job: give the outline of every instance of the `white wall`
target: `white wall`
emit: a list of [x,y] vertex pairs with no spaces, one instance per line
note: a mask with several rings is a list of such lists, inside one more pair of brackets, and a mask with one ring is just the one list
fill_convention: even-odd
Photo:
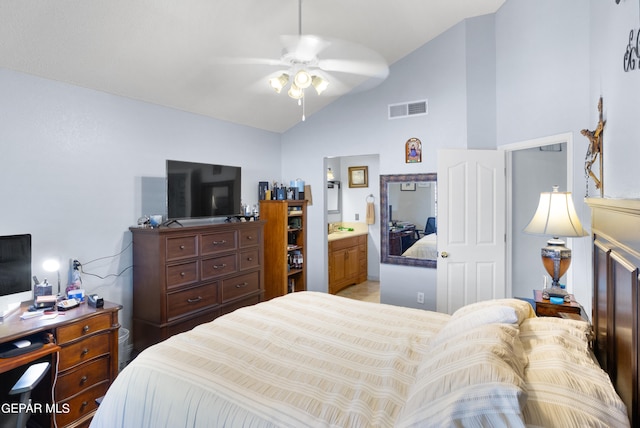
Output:
[[[124,305],[121,321],[125,327],[130,328],[132,286],[130,236],[129,227],[135,225],[142,212],[142,178],[162,178],[165,174],[165,159],[172,159],[238,165],[242,166],[242,194],[244,202],[257,204],[257,181],[280,179],[280,135],[227,123],[183,112],[0,69],[0,140],[2,147],[0,158],[0,199],[2,203],[0,234],[32,233],[32,272],[41,279],[47,276],[40,265],[48,257],[58,257],[63,265],[62,280],[65,287],[69,258],[76,258],[85,263],[85,270],[107,278],[102,279],[85,274],[82,278],[87,292],[99,292],[107,299]],[[93,263],[86,262],[123,252],[118,256]],[[122,272],[121,276],[109,276]]]

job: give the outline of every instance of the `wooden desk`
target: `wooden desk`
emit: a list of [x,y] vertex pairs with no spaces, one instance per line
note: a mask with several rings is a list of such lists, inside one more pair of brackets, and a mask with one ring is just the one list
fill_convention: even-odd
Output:
[[96,309],[83,304],[76,308],[60,313],[57,317],[49,319],[38,317],[22,320],[19,316],[27,310],[31,302],[24,302],[19,310],[4,320],[0,325],[0,343],[12,342],[39,333],[49,333],[53,338],[53,342],[31,352],[11,358],[0,359],[0,374],[51,355],[52,361],[52,375],[42,380],[44,387],[34,391],[31,402],[43,404],[51,402],[51,387],[55,381],[54,401],[59,412],[55,414],[55,421],[50,413],[42,413],[31,416],[42,426],[56,426],[60,428],[71,425],[88,425],[96,409],[95,399],[105,394],[108,387],[116,377],[118,370],[118,315],[121,305],[105,301],[104,307]]
[[389,229],[389,255],[395,255],[400,256],[403,252],[407,250],[410,245],[404,245],[404,242],[407,240],[412,243],[416,241],[417,235],[415,225],[406,225],[402,228],[397,228]]

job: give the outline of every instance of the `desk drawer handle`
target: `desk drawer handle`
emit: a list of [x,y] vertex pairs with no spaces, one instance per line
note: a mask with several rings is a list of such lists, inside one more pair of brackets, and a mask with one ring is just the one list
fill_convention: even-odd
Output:
[[86,383],[88,379],[89,378],[85,375],[86,376],[82,376],[80,380],[80,385],[82,385]]
[[220,240],[222,241],[213,241],[213,245],[219,245],[224,244],[228,241],[224,240]]
[[184,245],[180,245],[179,249],[182,250],[186,249],[185,248],[185,246]]
[[184,278],[186,274],[184,273],[186,272],[182,272],[181,271],[180,276]]
[[81,404],[81,411],[83,411],[86,407],[88,404],[88,402],[87,401],[83,401]]
[[227,265],[228,264],[224,263],[220,265],[213,265],[213,268],[216,269],[221,269],[227,267]]
[[88,348],[84,348],[81,353],[81,356],[85,357],[83,356],[85,356],[89,353],[89,349]]
[[248,240],[253,240],[253,236],[250,235],[248,236],[247,237]]
[[249,261],[253,261],[254,260],[253,257],[247,257],[247,259],[245,260]]
[[82,333],[86,333],[89,332],[90,328],[90,326],[89,325],[85,325],[82,330],[84,332]]
[[234,287],[238,288],[242,288],[245,287],[249,285],[248,282],[244,282],[242,283],[238,284]]
[[191,304],[194,303],[196,303],[204,299],[200,296],[199,296],[195,298],[191,298],[187,299],[187,302]]

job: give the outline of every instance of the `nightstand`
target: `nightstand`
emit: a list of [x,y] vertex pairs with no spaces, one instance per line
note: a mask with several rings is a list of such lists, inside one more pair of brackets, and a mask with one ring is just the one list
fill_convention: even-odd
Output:
[[550,300],[543,300],[541,290],[534,290],[534,299],[536,307],[535,310],[537,316],[561,317],[565,314],[574,314],[569,317],[579,316],[577,317],[582,317],[582,308],[580,304],[576,302],[573,295],[570,295],[571,301],[567,303],[557,304],[550,303]]

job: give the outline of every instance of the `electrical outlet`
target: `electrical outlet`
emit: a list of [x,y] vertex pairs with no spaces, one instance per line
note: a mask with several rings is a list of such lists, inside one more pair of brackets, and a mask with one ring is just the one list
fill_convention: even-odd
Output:
[[355,221],[359,221],[359,213],[356,213],[355,216]]
[[424,304],[424,292],[418,292],[417,295],[417,303]]

